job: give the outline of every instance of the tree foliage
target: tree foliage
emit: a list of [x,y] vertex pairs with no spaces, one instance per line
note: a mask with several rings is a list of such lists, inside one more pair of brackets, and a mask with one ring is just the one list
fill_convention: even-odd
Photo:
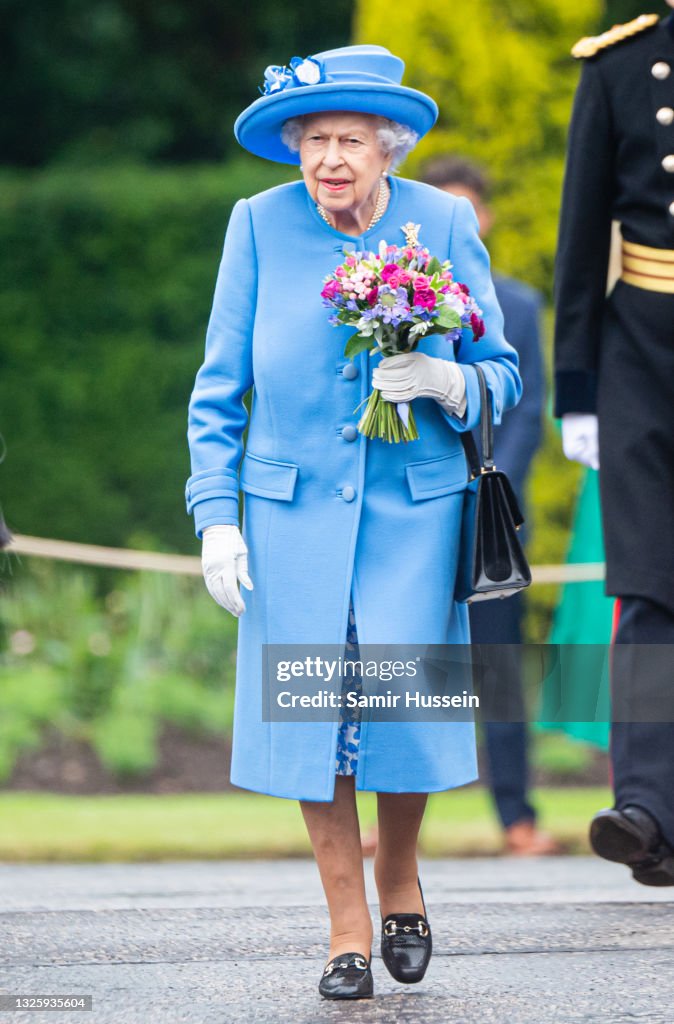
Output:
[[3,102],[0,117],[0,161],[18,166],[41,166],[52,161],[87,162],[130,158],[176,162],[217,159],[236,150],[231,127],[237,113],[256,98],[266,64],[286,64],[295,53],[303,55],[349,43],[352,0],[333,0],[329,5],[300,0],[285,5],[274,0],[257,0],[252,4],[217,0],[0,0],[3,30],[0,59],[3,70]]
[[394,18],[384,0],[361,0],[357,8],[356,33],[359,40],[384,44],[406,61],[405,83],[431,94],[441,107],[438,125],[416,148],[405,169],[414,176],[422,159],[443,153],[464,154],[482,163],[495,185],[494,205],[498,221],[489,245],[498,266],[549,291],[568,119],[579,68],[568,53],[578,36],[597,30],[602,11],[600,0],[462,0],[431,16],[423,0],[409,0],[396,7]]

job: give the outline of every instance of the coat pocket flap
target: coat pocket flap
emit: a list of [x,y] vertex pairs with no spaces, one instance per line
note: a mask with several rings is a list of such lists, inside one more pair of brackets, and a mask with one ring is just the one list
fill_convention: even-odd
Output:
[[468,482],[468,474],[466,461],[462,448],[456,452],[441,457],[408,464],[404,467],[412,499],[418,501],[450,494],[464,489]]
[[291,501],[293,497],[298,471],[297,465],[265,458],[246,452],[242,463],[240,475],[240,486],[243,491],[259,496],[280,500]]

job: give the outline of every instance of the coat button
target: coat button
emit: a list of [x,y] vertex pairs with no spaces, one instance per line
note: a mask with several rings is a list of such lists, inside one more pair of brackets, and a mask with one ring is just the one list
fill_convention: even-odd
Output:
[[349,424],[342,428],[341,435],[344,440],[348,442],[352,442],[356,440],[358,433],[356,426]]
[[674,202],[671,202],[668,208],[670,215],[672,215],[674,218]]
[[674,109],[670,107],[661,107],[656,113],[656,118],[659,123],[664,126],[670,126],[674,121]]
[[344,501],[349,502],[353,501],[355,497],[356,493],[354,488],[350,485],[346,485],[342,490],[342,497]]
[[665,156],[662,160],[662,168],[669,173],[674,173],[674,154],[670,154]]
[[359,375],[359,369],[354,363],[350,362],[343,367],[342,373],[343,377],[348,380],[355,380]]
[[657,80],[666,80],[670,74],[671,68],[667,62],[662,61],[658,61],[651,67],[651,73]]

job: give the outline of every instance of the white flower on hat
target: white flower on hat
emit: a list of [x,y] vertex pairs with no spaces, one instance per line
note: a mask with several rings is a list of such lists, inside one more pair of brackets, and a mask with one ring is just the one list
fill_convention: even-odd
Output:
[[304,59],[298,58],[293,58],[290,63],[290,66],[298,83],[302,85],[315,85],[321,82],[324,78],[324,70],[321,62],[312,57],[308,57]]

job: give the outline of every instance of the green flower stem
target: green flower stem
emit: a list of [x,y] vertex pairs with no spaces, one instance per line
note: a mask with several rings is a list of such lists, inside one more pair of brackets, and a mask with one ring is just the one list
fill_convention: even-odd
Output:
[[407,428],[398,415],[396,404],[382,399],[379,389],[374,389],[368,398],[366,408],[358,424],[358,430],[367,437],[374,439],[380,439],[389,443],[398,443],[419,439],[412,407],[410,406]]

